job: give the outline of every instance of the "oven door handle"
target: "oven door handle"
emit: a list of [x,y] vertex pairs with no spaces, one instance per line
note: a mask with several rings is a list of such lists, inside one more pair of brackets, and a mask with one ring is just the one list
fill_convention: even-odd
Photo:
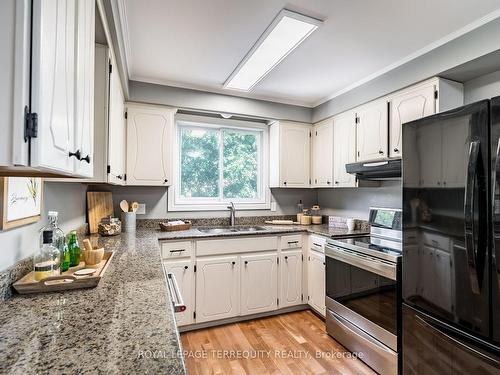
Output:
[[174,274],[172,273],[167,273],[167,284],[170,294],[171,300],[172,298],[172,303],[174,310],[175,313],[180,312],[182,312],[186,310],[186,306],[184,302],[179,288]]
[[396,279],[397,268],[396,264],[387,262],[368,256],[334,247],[326,244],[325,251],[325,255],[330,258],[340,261],[365,270],[385,277],[395,281]]

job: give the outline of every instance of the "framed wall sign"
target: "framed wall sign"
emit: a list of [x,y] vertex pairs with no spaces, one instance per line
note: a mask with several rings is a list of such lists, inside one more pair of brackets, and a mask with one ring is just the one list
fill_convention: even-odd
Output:
[[0,229],[3,230],[17,227],[39,221],[41,217],[42,201],[42,179],[35,177],[0,177]]

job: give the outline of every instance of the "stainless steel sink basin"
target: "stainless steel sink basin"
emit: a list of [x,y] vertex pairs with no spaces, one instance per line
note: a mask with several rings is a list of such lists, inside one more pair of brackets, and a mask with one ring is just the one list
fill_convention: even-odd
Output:
[[238,232],[242,233],[247,232],[254,232],[263,231],[267,229],[265,227],[257,226],[242,226],[240,227],[220,227],[202,228],[198,228],[198,230],[204,233],[211,234],[217,234],[234,233]]

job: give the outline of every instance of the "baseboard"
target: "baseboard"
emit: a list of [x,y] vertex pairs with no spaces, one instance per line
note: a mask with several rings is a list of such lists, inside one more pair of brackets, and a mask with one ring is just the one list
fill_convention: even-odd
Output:
[[271,311],[262,313],[240,316],[224,319],[213,321],[194,324],[178,327],[179,333],[187,332],[195,330],[202,329],[229,324],[235,323],[266,317],[278,315],[292,312],[305,310],[310,309],[310,305],[302,304],[300,305],[294,306]]

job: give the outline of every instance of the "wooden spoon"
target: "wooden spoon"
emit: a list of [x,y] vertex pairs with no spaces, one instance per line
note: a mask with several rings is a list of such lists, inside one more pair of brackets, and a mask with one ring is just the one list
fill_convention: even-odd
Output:
[[122,200],[120,203],[120,208],[121,208],[123,212],[129,212],[129,204],[126,200]]
[[133,202],[130,207],[130,211],[132,212],[136,212],[137,211],[139,207],[139,203],[137,202]]

